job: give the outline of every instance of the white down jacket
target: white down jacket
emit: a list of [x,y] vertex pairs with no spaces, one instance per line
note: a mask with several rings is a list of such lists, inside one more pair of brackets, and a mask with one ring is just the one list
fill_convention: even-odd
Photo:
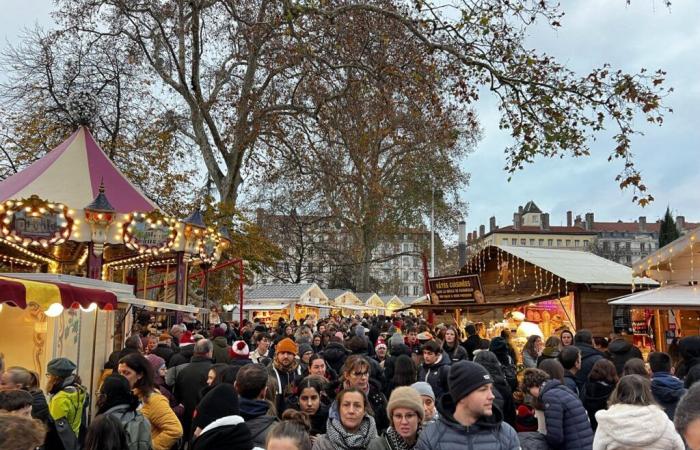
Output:
[[662,409],[654,405],[644,406],[621,404],[611,405],[608,410],[600,410],[595,414],[598,424],[593,443],[593,450],[633,450],[637,449],[654,450],[685,450],[683,440],[675,430],[673,423]]

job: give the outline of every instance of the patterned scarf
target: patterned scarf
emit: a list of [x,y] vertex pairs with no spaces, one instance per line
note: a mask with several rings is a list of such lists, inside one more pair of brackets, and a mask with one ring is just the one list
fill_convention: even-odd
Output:
[[385,433],[385,437],[389,445],[392,450],[411,450],[416,445],[409,445],[399,434],[392,426],[387,429]]
[[365,415],[358,430],[353,433],[346,431],[341,422],[335,419],[329,419],[328,421],[326,434],[329,440],[343,450],[365,450],[373,438],[377,437],[376,425],[373,416]]

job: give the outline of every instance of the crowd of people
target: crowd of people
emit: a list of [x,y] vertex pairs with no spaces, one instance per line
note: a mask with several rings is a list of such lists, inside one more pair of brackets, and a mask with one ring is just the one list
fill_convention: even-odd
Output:
[[700,336],[685,337],[665,352],[651,352],[644,362],[641,352],[625,336],[595,337],[587,330],[565,331],[545,339],[532,335],[518,352],[507,331],[491,339],[484,339],[471,324],[462,329],[442,324],[434,326],[416,317],[364,316],[274,323],[271,327],[260,322],[222,323],[205,329],[195,324],[177,324],[164,331],[152,323],[136,330],[106,362],[96,399],[91,399],[76,372],[76,365],[65,357],[49,361],[44,391],[37,374],[25,368],[0,364],[0,449],[99,450],[263,449],[268,450],[374,450],[529,449],[604,450],[621,449],[700,450],[700,377]]

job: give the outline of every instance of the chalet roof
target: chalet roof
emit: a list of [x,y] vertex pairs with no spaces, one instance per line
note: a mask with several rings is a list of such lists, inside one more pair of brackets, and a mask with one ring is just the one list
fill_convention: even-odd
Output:
[[525,206],[523,210],[523,214],[534,213],[541,214],[542,212],[533,201],[529,201]]
[[259,285],[247,289],[244,295],[247,300],[264,299],[298,299],[311,289],[317,285],[313,284],[279,284]]
[[650,308],[669,307],[696,309],[700,307],[700,290],[695,286],[670,284],[658,288],[640,291],[624,296],[609,300],[609,305],[624,306],[629,306]]
[[335,299],[351,291],[346,289],[322,289],[325,295],[330,299]]
[[425,294],[421,296],[408,296],[400,297],[400,300],[406,305],[410,305],[416,302],[422,301],[426,299],[426,298]]
[[625,285],[638,284],[659,285],[656,281],[649,278],[633,278],[633,273],[631,268],[585,251],[497,245],[496,247],[519,258],[544,269],[569,282],[580,284],[611,285]]
[[355,293],[355,294],[363,303],[376,294],[371,292],[357,292],[359,293]]

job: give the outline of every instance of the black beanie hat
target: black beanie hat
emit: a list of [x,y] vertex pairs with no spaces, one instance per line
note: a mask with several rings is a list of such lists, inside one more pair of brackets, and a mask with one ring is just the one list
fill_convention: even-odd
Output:
[[228,383],[223,383],[216,386],[207,393],[196,408],[193,420],[193,425],[202,429],[214,421],[223,417],[239,414],[239,405],[238,396],[233,385]]
[[448,377],[449,394],[451,394],[452,400],[456,403],[468,395],[475,390],[484,385],[494,383],[487,370],[479,364],[469,361],[460,361],[451,366]]

